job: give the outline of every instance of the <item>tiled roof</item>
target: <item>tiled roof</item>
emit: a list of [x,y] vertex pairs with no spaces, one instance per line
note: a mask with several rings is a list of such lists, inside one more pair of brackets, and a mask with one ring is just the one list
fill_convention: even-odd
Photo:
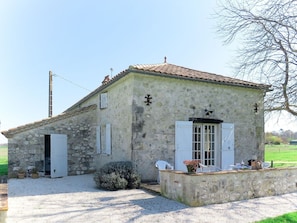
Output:
[[238,79],[227,77],[220,75],[195,70],[175,65],[167,63],[163,63],[159,64],[139,65],[132,65],[127,69],[121,72],[108,81],[103,82],[102,85],[76,103],[65,111],[70,111],[77,108],[84,102],[93,96],[123,77],[132,72],[142,73],[150,75],[162,76],[174,78],[189,79],[195,81],[199,81],[215,83],[234,86],[238,86],[258,89],[262,89],[268,91],[270,87],[269,85],[259,84]]
[[147,72],[151,72],[168,76],[175,77],[184,78],[203,81],[208,82],[218,83],[230,85],[245,86],[243,87],[262,88],[267,89],[270,87],[267,85],[265,85],[251,82],[238,79],[211,73],[195,70],[188,68],[183,67],[172,64],[166,63],[162,63],[162,64],[140,65],[138,65],[130,66],[129,69],[133,69],[142,71]]
[[89,106],[81,108],[80,109],[68,112],[65,112],[56,116],[55,116],[31,123],[27,124],[14,128],[10,129],[6,131],[2,131],[1,133],[8,138],[9,138],[15,134],[25,131],[30,130],[35,128],[40,127],[44,125],[50,124],[60,120],[81,114],[89,111],[94,110],[98,107],[94,104]]

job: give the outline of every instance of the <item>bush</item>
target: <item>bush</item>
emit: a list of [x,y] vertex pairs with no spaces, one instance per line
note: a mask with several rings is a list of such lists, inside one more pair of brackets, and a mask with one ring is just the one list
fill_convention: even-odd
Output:
[[282,141],[282,139],[280,137],[272,135],[266,134],[266,135],[265,143],[267,144],[280,145]]
[[114,190],[125,189],[132,189],[139,188],[140,186],[141,179],[139,175],[133,167],[132,162],[128,161],[120,161],[118,162],[111,162],[106,164],[95,173],[94,177],[94,181],[95,181],[98,188],[114,191]]

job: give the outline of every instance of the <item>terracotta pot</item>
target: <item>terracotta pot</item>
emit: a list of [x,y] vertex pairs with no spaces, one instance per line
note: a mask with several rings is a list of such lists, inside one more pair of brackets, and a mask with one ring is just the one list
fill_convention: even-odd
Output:
[[32,173],[31,176],[34,180],[35,179],[39,178],[39,174],[37,173]]
[[25,177],[25,173],[18,173],[18,178],[20,179],[24,179]]

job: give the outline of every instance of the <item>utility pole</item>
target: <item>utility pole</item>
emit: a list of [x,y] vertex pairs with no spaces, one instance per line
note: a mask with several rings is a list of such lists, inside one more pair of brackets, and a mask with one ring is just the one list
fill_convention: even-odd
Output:
[[48,117],[52,117],[52,78],[53,74],[52,76],[52,71],[49,71],[49,104]]

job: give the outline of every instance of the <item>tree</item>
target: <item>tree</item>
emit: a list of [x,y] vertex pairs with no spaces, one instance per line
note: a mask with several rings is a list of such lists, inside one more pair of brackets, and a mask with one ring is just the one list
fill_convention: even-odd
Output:
[[237,39],[242,43],[238,50],[238,55],[236,65],[235,63],[236,72],[244,77],[248,76],[270,85],[273,91],[267,92],[265,99],[265,111],[271,112],[276,111],[285,111],[297,117],[297,34],[297,0],[226,0],[220,2],[219,9],[216,14],[219,21],[217,29],[219,35],[224,39],[224,43],[228,44]]
[[265,136],[265,144],[269,144],[278,145],[282,143],[283,142],[281,138],[278,136],[271,133],[266,133]]

